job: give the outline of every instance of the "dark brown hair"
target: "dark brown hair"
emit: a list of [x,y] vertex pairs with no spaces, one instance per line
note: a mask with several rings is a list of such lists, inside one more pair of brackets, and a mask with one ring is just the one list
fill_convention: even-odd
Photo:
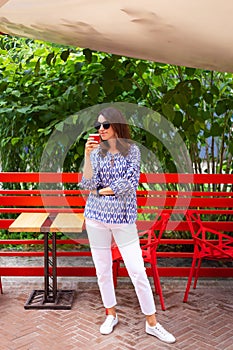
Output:
[[[123,156],[126,156],[128,153],[131,142],[132,143],[131,139],[130,130],[126,120],[122,113],[117,109],[112,107],[107,107],[109,108],[105,108],[99,112],[97,119],[102,114],[105,118],[111,125],[115,133],[117,134],[116,147]],[[100,143],[101,152],[102,156],[105,156],[110,146],[109,145],[108,141],[105,141]]]

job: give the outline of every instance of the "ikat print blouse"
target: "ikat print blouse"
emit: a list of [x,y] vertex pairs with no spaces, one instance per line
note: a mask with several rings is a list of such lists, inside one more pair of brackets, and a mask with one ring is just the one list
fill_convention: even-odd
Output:
[[137,217],[137,207],[136,192],[138,185],[140,173],[140,150],[135,144],[131,144],[128,155],[124,157],[121,153],[112,154],[108,151],[105,157],[101,157],[99,147],[91,152],[91,161],[93,169],[93,176],[91,179],[87,179],[83,176],[80,183],[80,187],[89,190],[93,190],[99,188],[104,188],[109,186],[114,192],[114,196],[101,196],[90,193],[86,203],[84,215],[87,218],[106,223],[116,224],[127,223],[131,224],[135,222]]

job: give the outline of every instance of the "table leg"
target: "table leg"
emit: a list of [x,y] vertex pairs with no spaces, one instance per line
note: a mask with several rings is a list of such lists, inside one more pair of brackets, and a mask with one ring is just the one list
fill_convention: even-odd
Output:
[[74,297],[75,291],[73,290],[57,290],[57,267],[56,244],[56,232],[52,233],[52,240],[50,245],[50,234],[47,230],[44,234],[44,290],[34,290],[31,294],[24,307],[26,309],[71,309]]
[[49,233],[47,232],[45,233],[44,234],[44,288],[45,286],[44,293],[44,302],[47,303],[54,303],[56,299],[57,293],[57,270],[56,249],[56,233],[52,233],[52,247],[50,247],[49,242]]

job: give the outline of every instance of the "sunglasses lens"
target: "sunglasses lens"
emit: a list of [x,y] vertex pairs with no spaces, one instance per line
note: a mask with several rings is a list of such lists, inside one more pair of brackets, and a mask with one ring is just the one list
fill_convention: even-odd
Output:
[[103,128],[105,129],[109,129],[110,127],[110,123],[106,122],[103,123]]
[[105,130],[109,129],[111,124],[109,122],[105,122],[101,123],[97,122],[94,127],[95,127],[96,130],[99,130],[101,126],[102,125]]
[[100,129],[101,125],[101,123],[96,123],[95,125],[95,129],[98,130]]

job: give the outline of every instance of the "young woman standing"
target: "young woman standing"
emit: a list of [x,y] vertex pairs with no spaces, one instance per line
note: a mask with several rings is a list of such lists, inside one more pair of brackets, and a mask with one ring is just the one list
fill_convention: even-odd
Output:
[[120,111],[111,107],[102,110],[96,119],[95,127],[101,138],[100,145],[90,136],[85,144],[85,157],[83,175],[80,186],[91,191],[86,204],[85,213],[86,227],[94,263],[96,270],[98,283],[102,299],[107,315],[105,322],[101,325],[100,330],[101,334],[110,334],[119,321],[116,311],[116,299],[112,273],[112,256],[111,247],[113,238],[119,249],[138,298],[142,312],[146,316],[145,332],[154,336],[167,343],[174,343],[176,340],[174,336],[168,332],[157,322],[155,305],[151,287],[146,274],[136,225],[137,211],[136,192],[140,174],[140,150],[131,140],[128,124]]

